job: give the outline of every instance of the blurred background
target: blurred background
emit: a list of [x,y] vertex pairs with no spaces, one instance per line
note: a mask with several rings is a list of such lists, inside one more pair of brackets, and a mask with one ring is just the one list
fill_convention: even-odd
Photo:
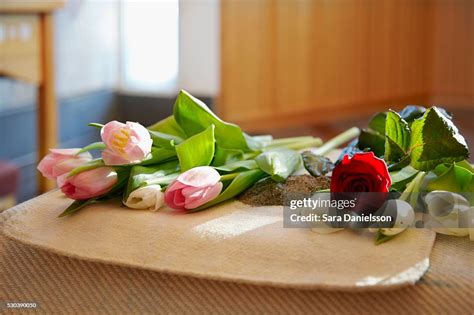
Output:
[[94,0],[44,1],[0,0],[0,209],[35,196],[39,191],[36,165],[38,157],[45,153],[44,145],[53,143],[59,147],[80,147],[98,140],[98,131],[86,125],[90,122],[104,123],[112,119],[137,121],[148,125],[170,114],[178,90],[185,89],[203,100],[224,119],[239,124],[249,133],[271,133],[277,136],[312,134],[327,139],[353,125],[363,127],[375,111],[400,108],[409,104],[443,106],[454,114],[454,120],[472,148],[474,143],[474,1],[468,0],[130,0]]

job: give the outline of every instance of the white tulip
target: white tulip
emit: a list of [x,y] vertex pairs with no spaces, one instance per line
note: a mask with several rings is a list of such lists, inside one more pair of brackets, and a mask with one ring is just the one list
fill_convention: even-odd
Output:
[[[438,233],[463,237],[469,235],[470,231],[467,227],[472,226],[470,219],[470,204],[464,197],[458,194],[447,191],[433,191],[426,195],[425,200],[429,214],[433,217],[434,224],[433,229]],[[463,226],[465,228],[460,228],[459,226]]]
[[[311,230],[316,233],[321,234],[328,234],[344,230],[343,228],[337,228],[332,226],[325,222],[320,221],[318,222],[313,222],[312,225],[313,226]],[[315,209],[303,208],[300,212],[301,215],[306,216],[312,214],[322,217],[324,213],[325,215],[329,214],[329,207],[316,207]],[[315,199],[327,200],[331,200],[330,193],[315,193],[312,198]]]
[[384,207],[386,212],[390,213],[392,211],[396,210],[396,218],[394,223],[391,228],[380,228],[380,232],[385,235],[389,236],[398,234],[404,231],[408,227],[412,225],[415,219],[415,214],[413,209],[411,205],[403,200],[395,199],[391,199],[386,202]]
[[155,211],[162,207],[164,203],[164,194],[161,190],[161,185],[150,185],[143,187],[139,188],[131,192],[127,199],[125,203],[126,206],[133,209],[147,209]]

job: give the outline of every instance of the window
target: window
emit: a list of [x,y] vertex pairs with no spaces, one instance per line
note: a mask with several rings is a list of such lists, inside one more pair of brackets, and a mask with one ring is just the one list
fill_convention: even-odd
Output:
[[120,27],[121,31],[120,46],[121,59],[120,64],[120,88],[126,92],[145,92],[151,94],[174,94],[178,87],[179,50],[179,0],[122,0],[120,4]]

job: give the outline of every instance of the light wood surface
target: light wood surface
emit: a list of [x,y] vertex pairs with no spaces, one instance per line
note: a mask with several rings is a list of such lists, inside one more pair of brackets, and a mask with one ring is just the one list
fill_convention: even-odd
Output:
[[474,96],[474,57],[474,5],[472,1],[415,0],[411,1],[390,0],[378,1],[367,0],[331,1],[282,0],[241,1],[224,0],[221,4],[221,92],[217,107],[220,114],[226,119],[241,124],[249,131],[258,131],[273,126],[304,123],[311,124],[330,119],[351,117],[390,107],[397,107],[411,103],[428,104],[433,95]]
[[64,0],[0,0],[0,13],[27,13],[52,12],[53,10],[63,6],[65,2]]

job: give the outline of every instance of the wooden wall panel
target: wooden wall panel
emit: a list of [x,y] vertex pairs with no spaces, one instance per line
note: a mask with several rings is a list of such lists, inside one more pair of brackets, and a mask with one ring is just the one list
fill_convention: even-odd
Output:
[[[471,31],[474,21],[472,10],[460,17],[460,8],[452,3],[464,3],[463,8],[472,8],[474,3],[469,0],[450,1],[436,0],[261,0],[241,1],[223,0],[221,8],[222,19],[221,88],[218,109],[224,118],[238,123],[251,130],[291,123],[311,123],[330,118],[340,118],[409,103],[427,103],[430,95],[444,84],[443,76],[450,77],[453,83],[443,88],[459,93],[473,87],[472,75],[462,79],[455,77],[454,69],[472,67],[473,40]],[[462,61],[458,60],[459,54],[449,50],[452,41],[465,41],[454,47],[464,51],[461,55]],[[447,67],[443,61],[446,55],[453,65]],[[450,14],[444,15],[445,5],[450,10]],[[440,51],[435,57],[433,49]]]
[[[229,106],[218,106],[218,112],[225,117],[231,117],[237,120],[258,118],[265,112],[271,109],[271,100],[268,93],[273,89],[269,86],[269,77],[270,71],[266,69],[271,67],[273,62],[269,56],[271,35],[270,28],[271,13],[269,1],[245,1],[245,5],[238,1],[223,1],[221,6],[222,22],[222,37],[221,41],[222,49],[221,93],[224,97],[219,104],[229,104]],[[245,93],[245,98],[241,93]]]
[[434,44],[432,49],[434,56],[433,65],[432,96],[432,102],[454,106],[469,106],[474,107],[474,1],[470,0],[459,0],[455,1],[435,0],[434,25]]
[[[274,101],[275,109],[278,113],[290,113],[296,110],[304,109],[309,99],[311,99],[312,85],[312,68],[308,65],[311,65],[313,56],[311,46],[313,10],[313,1],[299,1],[295,3],[284,0],[277,0],[274,5],[274,10],[275,18],[273,21],[275,30],[274,39],[275,49],[270,52],[274,55],[274,73],[273,80],[275,95]],[[295,81],[301,84],[294,84]]]

